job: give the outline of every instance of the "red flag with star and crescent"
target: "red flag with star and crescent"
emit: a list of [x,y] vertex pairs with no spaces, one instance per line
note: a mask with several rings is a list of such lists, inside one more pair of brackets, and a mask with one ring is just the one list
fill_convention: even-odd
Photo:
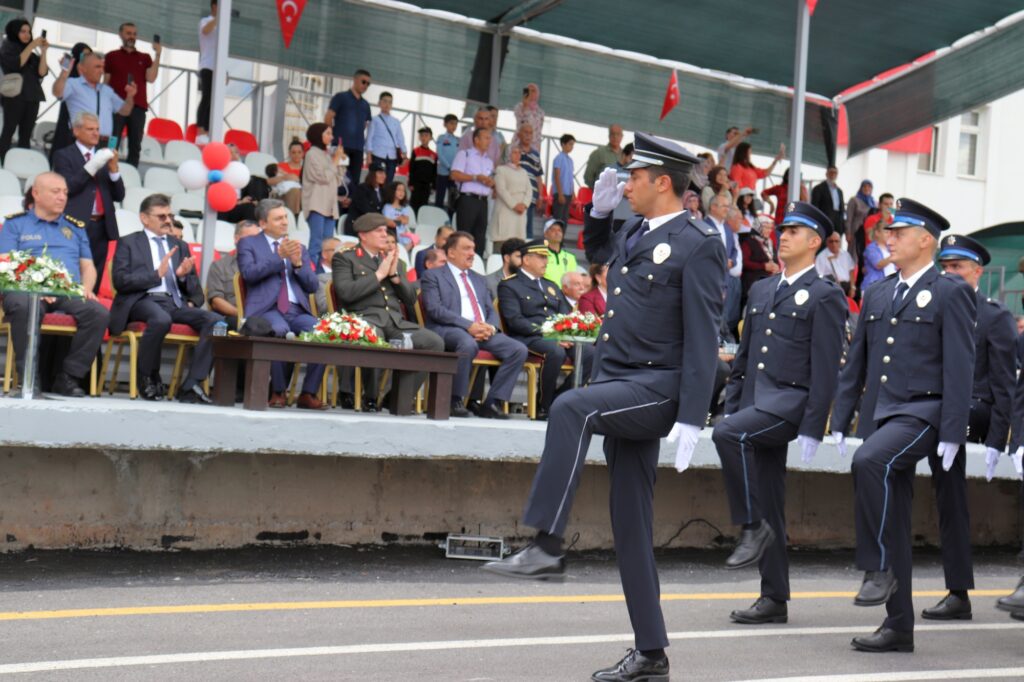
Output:
[[680,103],[680,93],[677,72],[673,68],[669,82],[659,120],[663,120],[668,113]]
[[294,34],[307,2],[307,0],[277,0],[276,5],[283,38],[286,48],[290,48],[290,43]]

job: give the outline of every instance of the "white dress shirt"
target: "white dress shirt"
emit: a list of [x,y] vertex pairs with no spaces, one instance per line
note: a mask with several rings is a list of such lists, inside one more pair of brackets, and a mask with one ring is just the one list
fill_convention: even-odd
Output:
[[[291,268],[291,263],[289,259],[282,258],[285,264],[284,272],[287,284],[287,290],[289,303],[298,304],[298,299],[293,289],[290,272]],[[285,237],[276,240],[272,238],[264,232],[265,237],[271,250],[274,251],[274,246],[275,240],[279,244]]]
[[[155,240],[159,240],[163,243],[165,255],[170,249],[166,236],[159,235],[146,228],[144,230],[150,249],[154,270],[159,271],[161,261],[161,257]],[[161,278],[159,284],[147,290],[148,293],[168,293],[165,279]]]
[[[476,321],[476,317],[466,284],[462,276],[463,271],[456,267],[451,262],[447,262],[447,266],[455,279],[460,292],[460,315],[471,322]],[[483,316],[483,308],[479,304],[478,298],[478,305],[481,317]],[[475,290],[472,294],[476,295]]]
[[815,266],[812,262],[812,265],[806,267],[795,273],[792,276],[784,274],[780,281],[779,287],[782,281],[786,281],[787,285],[791,286],[809,271],[815,268]]
[[[742,250],[739,243],[738,235],[734,235],[734,239],[736,246],[736,259],[734,262],[733,267],[728,270],[728,274],[733,277],[738,278],[742,275],[743,264],[742,257]],[[710,215],[708,217],[719,231],[722,242],[728,255],[728,243],[725,231],[730,229],[724,222],[720,222]]]
[[922,268],[917,272],[908,278],[905,279],[901,270],[897,283],[897,287],[899,283],[906,283],[908,288],[904,296],[906,296],[915,285],[920,278],[925,274],[925,272],[934,266],[930,264]]

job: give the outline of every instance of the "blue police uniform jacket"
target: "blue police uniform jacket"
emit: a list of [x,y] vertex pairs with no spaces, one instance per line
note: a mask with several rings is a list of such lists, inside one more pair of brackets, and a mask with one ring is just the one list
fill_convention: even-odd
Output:
[[500,282],[498,286],[498,297],[501,317],[507,334],[525,342],[541,337],[540,327],[548,317],[558,314],[565,314],[571,312],[572,306],[554,282],[545,278],[533,279],[523,273],[518,273]]
[[[687,211],[642,236],[626,255],[626,240],[642,225],[642,218],[629,219],[613,237],[608,264],[606,310],[596,352],[590,384],[620,380],[636,382],[667,398],[678,400],[677,422],[700,426],[705,425],[717,368],[718,338],[723,306],[721,286],[726,270],[725,250],[717,230],[694,220]],[[612,217],[590,221],[609,221],[598,227],[610,234]]]
[[997,300],[977,293],[977,321],[974,334],[976,351],[972,397],[989,405],[991,409],[988,431],[985,437],[985,445],[1001,451],[1007,446],[1016,381],[1016,352],[1017,338],[1015,321],[1009,310]]
[[76,283],[81,283],[80,259],[93,259],[83,222],[65,214],[52,221],[43,220],[33,210],[9,217],[0,230],[0,254],[12,251],[25,251],[37,256],[42,254],[45,249],[48,256],[62,263]]
[[929,268],[893,309],[893,300],[899,275],[891,275],[867,290],[856,332],[841,376],[832,418],[832,432],[848,433],[858,399],[862,401],[856,435],[867,438],[882,420],[898,415],[909,415],[925,421],[938,431],[940,442],[962,444],[966,442],[969,413],[975,354],[974,329],[976,310],[976,293],[959,277],[939,274],[933,266]]
[[782,275],[777,275],[757,281],[750,287],[742,336],[726,391],[725,414],[732,414],[750,405],[799,427],[798,433],[819,440],[823,437],[830,407],[836,391],[848,305],[840,288],[811,268],[785,289],[777,291]]

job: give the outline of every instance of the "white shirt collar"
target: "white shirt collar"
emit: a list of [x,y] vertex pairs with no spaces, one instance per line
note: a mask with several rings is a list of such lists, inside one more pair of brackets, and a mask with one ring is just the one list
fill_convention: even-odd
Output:
[[683,214],[686,211],[679,211],[663,215],[653,218],[647,219],[649,226],[649,230],[652,231],[656,229],[662,225]]
[[148,228],[144,228],[144,232],[146,233],[148,238],[151,240],[154,238],[166,241],[166,235],[161,235],[156,233],[152,231]]
[[450,262],[445,263],[453,275],[457,280],[461,278],[463,272],[468,272],[468,270],[464,271],[455,266]]
[[76,140],[76,144],[79,150],[81,151],[83,155],[87,153],[91,155],[95,153],[95,147],[87,147],[80,142]]
[[791,285],[795,282],[799,280],[802,276],[815,267],[814,262],[811,265],[803,269],[791,276],[787,275],[783,276],[782,280],[787,282],[788,285]]
[[931,265],[927,265],[910,277],[905,279],[901,270],[897,281],[905,283],[908,285],[908,291],[913,288],[919,279],[933,266]]
[[534,276],[530,273],[524,269],[521,269],[520,272],[533,281],[538,281],[539,279],[540,278]]

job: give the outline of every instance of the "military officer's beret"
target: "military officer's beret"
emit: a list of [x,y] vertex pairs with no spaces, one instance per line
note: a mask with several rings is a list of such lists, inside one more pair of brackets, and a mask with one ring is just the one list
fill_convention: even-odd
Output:
[[990,263],[991,257],[986,248],[979,242],[971,237],[960,235],[950,235],[942,240],[938,260],[942,261],[967,259],[984,266]]
[[537,239],[526,242],[519,250],[520,254],[524,256],[530,253],[547,255],[548,251],[547,241],[542,239]]
[[385,216],[379,213],[366,213],[355,220],[353,228],[356,233],[368,232],[386,224],[388,220]]
[[906,198],[899,198],[896,203],[896,209],[893,221],[886,229],[899,229],[909,227],[921,227],[938,239],[941,232],[949,229],[950,223],[941,215],[920,203]]
[[807,227],[818,233],[824,244],[830,234],[834,231],[834,227],[828,216],[812,204],[805,202],[797,201],[788,203],[784,218],[778,226],[779,229],[786,227]]
[[667,171],[688,173],[692,167],[700,162],[698,158],[679,145],[671,141],[648,134],[639,132],[635,134],[634,147],[634,152],[631,162],[624,168],[628,170],[651,167],[660,167]]

